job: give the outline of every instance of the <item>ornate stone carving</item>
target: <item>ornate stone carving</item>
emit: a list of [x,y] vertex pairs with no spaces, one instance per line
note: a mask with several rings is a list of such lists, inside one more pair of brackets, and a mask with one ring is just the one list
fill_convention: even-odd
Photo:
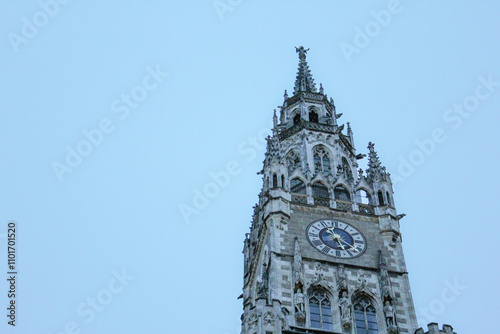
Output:
[[295,237],[294,257],[293,268],[293,280],[294,288],[296,289],[299,283],[305,284],[304,283],[304,279],[303,266],[302,259],[298,237]]
[[261,276],[257,279],[257,298],[267,299],[268,298],[268,294],[269,274],[268,267],[265,263],[262,267],[262,272]]
[[305,296],[302,292],[302,289],[300,289],[295,293],[294,297],[295,313],[296,320],[298,324],[303,324],[305,320],[306,316],[305,309]]
[[339,301],[340,310],[341,312],[341,316],[342,320],[347,319],[351,320],[352,316],[352,304],[349,297],[347,292],[345,291],[344,291]]
[[247,327],[249,331],[250,331],[256,328],[258,323],[258,318],[256,314],[254,313],[252,314],[251,314],[248,320]]
[[386,322],[386,324],[388,327],[395,326],[395,316],[394,309],[390,302],[391,301],[386,301],[383,309],[384,311]]
[[367,291],[368,290],[367,285],[367,280],[365,276],[364,271],[361,269],[358,270],[358,275],[356,288],[363,291]]
[[382,298],[383,301],[388,301],[388,300],[392,302],[394,300],[394,296],[391,285],[390,280],[385,261],[383,257],[382,252],[383,251],[379,250],[379,276],[380,286]]
[[394,308],[391,302],[390,301],[386,301],[383,309],[386,321],[386,325],[388,330],[388,334],[397,334],[398,332],[398,327],[396,321],[396,316]]
[[321,282],[319,281],[323,280],[323,268],[321,263],[320,262],[316,262],[315,265],[315,275],[313,279],[313,284],[316,283]]
[[347,280],[347,275],[345,274],[345,270],[344,265],[339,265],[337,273],[337,288],[340,294],[342,294],[343,291],[348,291]]
[[274,315],[270,312],[266,312],[263,318],[263,320],[264,326],[269,327],[273,327],[275,323]]

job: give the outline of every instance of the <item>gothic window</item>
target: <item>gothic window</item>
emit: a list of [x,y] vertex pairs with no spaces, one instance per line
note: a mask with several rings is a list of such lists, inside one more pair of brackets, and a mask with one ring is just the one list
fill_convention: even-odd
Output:
[[318,117],[318,113],[316,112],[314,108],[310,108],[309,111],[309,121],[312,122],[316,122],[316,124],[319,120]]
[[335,198],[337,200],[347,201],[350,201],[350,196],[349,192],[345,187],[341,186],[337,186],[334,188],[334,192]]
[[281,175],[281,187],[284,188],[285,188],[285,179],[284,175]]
[[356,334],[377,334],[379,333],[377,324],[376,313],[375,309],[368,298],[361,298],[354,306],[354,314],[356,326]]
[[347,160],[344,156],[342,159],[342,165],[345,179],[348,180],[353,180],[353,177],[351,169]]
[[328,152],[323,146],[316,146],[313,150],[313,154],[315,170],[317,172],[321,171],[325,174],[330,174],[331,171],[330,160]]
[[390,205],[391,205],[391,199],[389,193],[390,192],[386,192],[387,204]]
[[300,158],[299,153],[295,150],[293,150],[289,152],[286,159],[287,160],[288,170],[289,175],[290,177],[294,170],[299,169],[301,166]]
[[303,194],[305,195],[306,193],[306,187],[304,183],[304,182],[297,178],[295,178],[290,181],[290,190],[292,193]]
[[313,184],[312,188],[312,192],[314,197],[325,198],[330,198],[328,188],[321,183],[317,182]]
[[366,204],[371,204],[371,198],[367,191],[363,189],[361,189],[356,192],[356,199],[357,203]]
[[273,181],[272,188],[277,188],[278,186],[278,178],[276,173],[274,173],[273,176]]
[[301,118],[300,114],[296,114],[298,115],[295,115],[293,119],[293,123],[296,124],[300,122]]
[[325,291],[323,290],[315,290],[309,300],[310,319],[310,323],[312,328],[317,328],[327,330],[333,330],[332,312],[331,307],[331,303]]
[[385,205],[383,194],[381,191],[378,191],[378,195],[379,205],[383,206],[384,205]]

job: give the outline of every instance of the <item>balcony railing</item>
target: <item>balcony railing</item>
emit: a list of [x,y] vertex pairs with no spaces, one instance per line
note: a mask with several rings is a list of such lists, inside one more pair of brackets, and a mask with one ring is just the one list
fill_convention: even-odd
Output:
[[374,214],[374,209],[372,205],[358,203],[359,211],[360,213],[369,214]]
[[314,204],[318,206],[330,207],[330,200],[329,198],[319,197],[313,197],[314,201]]
[[292,198],[291,196],[292,202],[294,202],[303,204],[307,204],[307,195],[297,194],[292,194]]
[[[335,200],[337,210],[346,211],[353,211],[353,202],[340,200]],[[374,206],[369,204],[356,203],[359,212],[364,214],[371,215],[375,214]],[[291,196],[291,201],[295,203],[308,204],[308,196],[304,194],[300,194],[292,193]],[[330,198],[320,197],[313,197],[313,201],[314,205],[319,206],[326,207],[330,207]]]
[[336,200],[337,208],[338,210],[347,211],[352,211],[352,203],[350,202],[338,200]]

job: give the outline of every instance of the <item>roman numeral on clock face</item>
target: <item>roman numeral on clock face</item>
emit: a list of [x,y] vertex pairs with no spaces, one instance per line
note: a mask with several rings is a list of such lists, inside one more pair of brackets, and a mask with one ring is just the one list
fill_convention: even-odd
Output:
[[314,246],[319,246],[323,244],[320,240],[315,240],[313,241],[312,242]]

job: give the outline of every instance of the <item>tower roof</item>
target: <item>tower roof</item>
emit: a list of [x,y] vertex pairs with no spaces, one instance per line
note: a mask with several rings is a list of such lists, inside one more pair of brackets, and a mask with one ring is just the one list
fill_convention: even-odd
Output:
[[296,51],[299,56],[299,61],[298,70],[295,82],[294,91],[294,95],[301,91],[310,92],[317,92],[314,81],[311,74],[309,67],[306,60],[306,54],[309,49],[305,49],[302,45],[298,49],[296,46]]

